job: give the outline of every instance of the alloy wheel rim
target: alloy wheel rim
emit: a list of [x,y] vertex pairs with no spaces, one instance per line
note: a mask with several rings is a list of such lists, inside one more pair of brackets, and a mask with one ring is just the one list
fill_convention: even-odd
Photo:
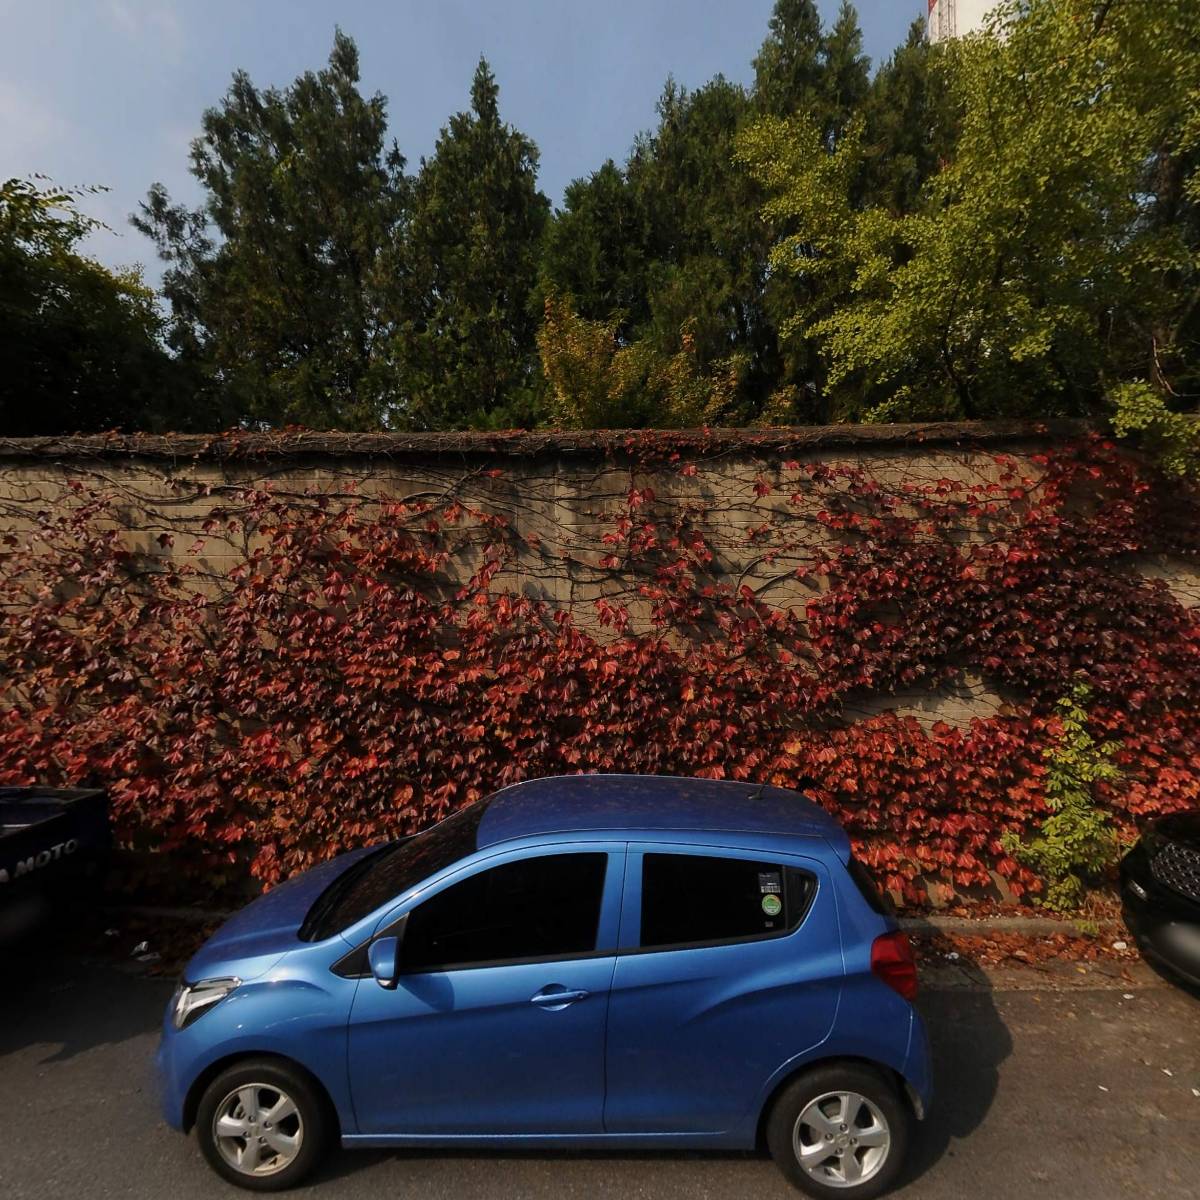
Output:
[[264,1083],[247,1083],[229,1092],[216,1109],[212,1127],[213,1141],[223,1159],[239,1173],[255,1176],[272,1175],[282,1170],[295,1160],[303,1143],[304,1125],[297,1104],[287,1093],[276,1085]]
[[800,1113],[793,1130],[793,1150],[798,1163],[811,1178],[829,1187],[850,1188],[864,1184],[881,1170],[890,1152],[891,1138],[889,1126],[883,1113],[870,1099],[856,1092],[833,1091],[814,1098]]

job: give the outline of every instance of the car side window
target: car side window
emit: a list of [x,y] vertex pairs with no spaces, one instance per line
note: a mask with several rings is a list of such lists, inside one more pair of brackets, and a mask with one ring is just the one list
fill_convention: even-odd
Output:
[[641,929],[640,944],[643,948],[681,947],[705,943],[753,939],[787,932],[800,924],[816,886],[813,877],[804,871],[774,863],[712,856],[648,853],[643,856]]
[[565,958],[595,950],[607,861],[605,852],[532,856],[482,870],[434,895],[408,913],[401,953],[403,971],[420,971],[543,958]]

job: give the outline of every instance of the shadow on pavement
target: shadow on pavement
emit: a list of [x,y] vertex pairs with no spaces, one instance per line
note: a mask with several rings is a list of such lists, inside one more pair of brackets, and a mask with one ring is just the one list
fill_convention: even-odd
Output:
[[1200,1001],[1200,987],[1186,978],[1180,975],[1170,967],[1153,957],[1143,954],[1142,959],[1157,977],[1177,991],[1189,996],[1195,1000]]
[[30,1046],[45,1046],[44,1063],[61,1062],[99,1046],[118,1043],[157,1029],[172,987],[168,980],[133,979],[115,966],[81,954],[82,930],[59,921],[48,921],[33,935],[0,947],[0,977],[5,985],[0,991],[0,1058]]
[[993,993],[982,971],[970,960],[961,961],[960,972],[974,981],[971,986],[924,991],[917,1004],[929,1032],[933,1062],[934,1099],[926,1119],[919,1124],[910,1152],[909,1167],[901,1178],[905,1184],[918,1179],[945,1155],[954,1156],[954,1144],[970,1136],[984,1121],[997,1095],[1000,1064],[1013,1052],[1012,1038],[995,1005]]
[[[61,1063],[99,1047],[118,1044],[156,1031],[172,985],[168,979],[134,978],[114,962],[102,961],[88,951],[104,933],[98,914],[79,923],[45,925],[35,937],[15,946],[0,946],[0,975],[6,986],[0,990],[0,1074],[6,1057],[36,1046],[41,1064]],[[1012,1052],[1012,1039],[999,1014],[984,975],[967,960],[959,964],[964,987],[925,990],[918,1002],[930,1035],[934,1064],[935,1099],[926,1120],[918,1125],[902,1183],[916,1182],[984,1122],[996,1096],[1000,1065]],[[504,1152],[504,1159],[569,1160],[607,1159],[631,1161],[729,1164],[761,1162],[766,1152],[599,1151]],[[502,1155],[486,1151],[354,1151],[331,1155],[317,1175],[319,1181],[347,1177],[381,1160],[449,1158],[488,1160]]]
[[[899,1181],[899,1187],[914,1184],[945,1155],[954,1156],[956,1143],[970,1136],[984,1122],[997,1094],[1000,1064],[1012,1053],[1013,1041],[999,1013],[984,974],[972,961],[963,958],[956,973],[970,985],[936,990],[927,988],[917,1002],[929,1032],[933,1061],[935,1099],[925,1120],[916,1125],[907,1167]],[[599,1160],[659,1162],[746,1162],[768,1158],[765,1150],[743,1152],[646,1150],[642,1151],[597,1150],[524,1152],[517,1150],[412,1150],[384,1151],[353,1150],[332,1154],[317,1173],[317,1180],[342,1178],[377,1162],[434,1159],[486,1160],[499,1158],[578,1162]]]
[[[769,1154],[764,1150],[733,1151],[725,1150],[618,1150],[614,1149],[544,1150],[533,1151],[514,1148],[477,1149],[413,1149],[387,1150],[338,1150],[328,1156],[314,1173],[310,1185],[319,1189],[320,1183],[350,1177],[372,1166],[387,1162],[402,1168],[406,1162],[415,1165],[435,1160],[439,1162],[526,1164],[642,1163],[653,1164],[747,1164],[760,1163],[774,1171]],[[572,1188],[563,1188],[567,1194],[573,1194]]]

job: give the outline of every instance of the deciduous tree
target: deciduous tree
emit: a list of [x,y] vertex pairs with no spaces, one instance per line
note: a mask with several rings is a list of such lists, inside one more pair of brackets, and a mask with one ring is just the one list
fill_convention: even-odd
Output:
[[118,429],[187,427],[197,414],[186,403],[190,388],[185,373],[170,360],[161,341],[162,324],[151,293],[137,271],[112,272],[84,253],[80,242],[100,224],[75,207],[79,195],[37,182],[9,178],[0,189],[0,433],[15,436]]
[[1200,143],[1200,9],[1190,5],[1147,5],[1128,0],[1010,0],[999,7],[988,35],[964,39],[943,56],[952,101],[962,109],[962,133],[953,159],[929,181],[917,210],[907,214],[861,198],[867,150],[861,121],[832,149],[813,120],[766,118],[742,138],[741,154],[770,196],[763,212],[783,232],[770,255],[773,271],[803,283],[809,289],[784,326],[788,332],[814,339],[821,348],[837,415],[878,419],[1070,414],[1095,410],[1117,381],[1141,378],[1169,397],[1194,390],[1200,320],[1200,241],[1197,237],[1197,148]]
[[689,326],[682,329],[679,348],[671,353],[660,352],[646,339],[622,345],[616,321],[591,321],[576,313],[569,298],[553,292],[546,297],[544,319],[538,333],[539,352],[550,392],[549,415],[553,423],[568,428],[626,428],[652,426],[683,427],[729,423],[730,414],[736,412],[746,364],[745,357],[735,354],[713,364],[702,364]]

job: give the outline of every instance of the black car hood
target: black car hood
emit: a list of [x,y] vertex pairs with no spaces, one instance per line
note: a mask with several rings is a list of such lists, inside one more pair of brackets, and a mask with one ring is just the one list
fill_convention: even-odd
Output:
[[1191,810],[1166,816],[1156,823],[1155,830],[1161,837],[1200,852],[1200,810]]

